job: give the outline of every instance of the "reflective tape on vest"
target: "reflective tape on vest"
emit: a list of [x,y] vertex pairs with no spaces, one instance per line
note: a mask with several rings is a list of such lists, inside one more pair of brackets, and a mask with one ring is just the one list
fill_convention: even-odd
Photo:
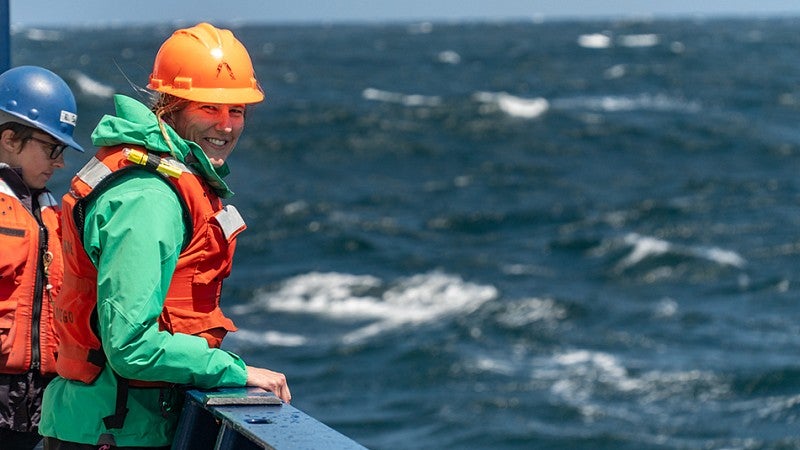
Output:
[[246,225],[242,217],[234,205],[225,205],[214,217],[222,229],[225,238],[229,241],[239,233],[245,229]]
[[101,181],[112,173],[111,169],[110,169],[95,157],[92,157],[76,175],[79,178],[91,188],[95,188]]

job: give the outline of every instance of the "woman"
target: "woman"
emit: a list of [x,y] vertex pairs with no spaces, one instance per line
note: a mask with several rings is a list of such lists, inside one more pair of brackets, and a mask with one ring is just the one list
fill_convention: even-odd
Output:
[[57,340],[54,335],[52,301],[60,290],[63,271],[60,236],[59,209],[46,184],[55,171],[64,167],[63,151],[67,146],[84,151],[72,138],[77,118],[76,101],[65,81],[47,69],[31,66],[20,66],[0,74],[0,249],[0,375],[0,446],[4,449],[33,449],[41,439],[38,430],[42,397],[45,386],[55,375]]
[[100,150],[72,181],[70,193],[64,196],[64,249],[73,249],[65,254],[65,287],[56,302],[56,327],[60,336],[58,375],[45,392],[41,429],[47,449],[170,448],[184,396],[179,386],[188,385],[204,388],[250,385],[272,391],[286,403],[292,399],[284,374],[246,365],[237,355],[219,349],[224,334],[237,328],[219,309],[221,286],[230,271],[237,234],[246,227],[235,208],[220,201],[232,195],[222,178],[230,172],[226,162],[243,130],[246,106],[264,99],[255,77],[248,52],[231,32],[205,23],[175,32],[160,48],[148,86],[159,93],[153,111],[129,97],[116,96],[116,117],[104,116],[91,136]]

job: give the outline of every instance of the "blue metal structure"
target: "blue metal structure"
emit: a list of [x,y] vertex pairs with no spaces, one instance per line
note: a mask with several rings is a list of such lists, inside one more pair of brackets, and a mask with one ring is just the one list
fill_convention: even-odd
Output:
[[228,388],[212,391],[190,390],[187,394],[187,400],[179,422],[177,433],[172,450],[253,450],[264,449],[287,450],[312,449],[341,450],[365,450],[366,448],[290,405],[283,403],[271,393],[255,388]]
[[4,72],[10,68],[11,68],[11,49],[10,40],[11,35],[10,30],[10,19],[9,0],[0,0],[0,73]]

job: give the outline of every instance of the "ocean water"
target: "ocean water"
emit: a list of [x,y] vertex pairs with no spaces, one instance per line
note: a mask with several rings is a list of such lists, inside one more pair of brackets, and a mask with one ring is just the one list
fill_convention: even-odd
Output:
[[[287,373],[297,407],[372,449],[784,449],[800,447],[800,210],[800,131],[800,18],[657,20],[281,25],[227,24],[248,45],[268,100],[249,111],[247,130],[231,160],[233,200],[250,226],[240,238],[233,275],[224,287],[224,307],[241,329],[224,344],[250,362]],[[79,95],[78,141],[90,148],[89,134],[101,115],[112,112],[111,94],[138,95],[134,86],[144,86],[158,45],[181,23],[142,27],[13,29],[13,64],[41,64],[63,75]],[[50,185],[58,194],[89,155],[73,154]]]

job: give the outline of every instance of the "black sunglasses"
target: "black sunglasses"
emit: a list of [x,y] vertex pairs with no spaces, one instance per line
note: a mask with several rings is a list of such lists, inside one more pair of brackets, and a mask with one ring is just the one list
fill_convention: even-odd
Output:
[[54,143],[47,141],[31,136],[25,140],[34,140],[47,146],[45,147],[49,149],[49,158],[54,160],[58,158],[63,152],[68,145],[61,143]]

